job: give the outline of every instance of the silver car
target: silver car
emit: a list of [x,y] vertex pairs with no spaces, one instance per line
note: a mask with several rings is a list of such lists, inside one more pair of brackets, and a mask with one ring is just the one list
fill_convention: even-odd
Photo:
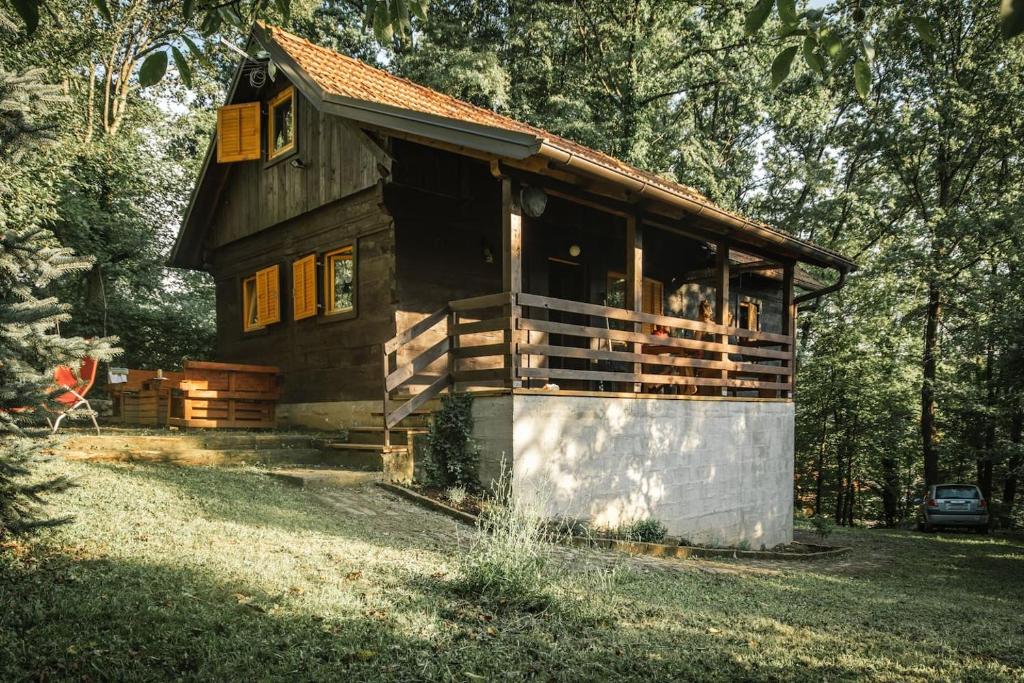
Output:
[[921,531],[931,531],[938,527],[971,527],[979,533],[988,533],[989,525],[989,513],[987,503],[977,486],[966,484],[947,484],[929,487],[926,498],[921,502],[918,526]]

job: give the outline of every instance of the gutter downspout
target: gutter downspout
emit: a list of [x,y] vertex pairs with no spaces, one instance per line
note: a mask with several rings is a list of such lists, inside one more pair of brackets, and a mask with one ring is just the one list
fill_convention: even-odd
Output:
[[798,306],[803,303],[814,300],[812,307],[816,307],[820,298],[826,295],[836,292],[844,286],[848,273],[846,270],[840,270],[838,280],[834,283],[816,290],[811,291],[794,298],[793,303]]
[[550,159],[554,162],[612,182],[619,185],[624,185],[637,195],[648,196],[681,208],[697,216],[707,213],[713,216],[715,221],[746,232],[752,232],[766,241],[776,245],[796,250],[814,262],[839,270],[842,278],[846,271],[856,266],[822,250],[815,249],[801,244],[794,245],[786,236],[749,221],[731,215],[717,208],[678,193],[672,192],[633,178],[625,174],[588,160],[546,142],[542,142],[538,153]]

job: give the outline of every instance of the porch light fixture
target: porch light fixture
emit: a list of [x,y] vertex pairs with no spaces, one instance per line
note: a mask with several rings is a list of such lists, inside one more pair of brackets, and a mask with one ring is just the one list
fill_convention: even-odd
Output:
[[570,256],[574,257],[578,257],[581,253],[581,247],[577,244],[572,244],[569,248],[569,252]]
[[539,188],[528,186],[523,188],[520,194],[520,204],[524,213],[529,217],[534,218],[538,218],[544,213],[548,199],[547,194]]

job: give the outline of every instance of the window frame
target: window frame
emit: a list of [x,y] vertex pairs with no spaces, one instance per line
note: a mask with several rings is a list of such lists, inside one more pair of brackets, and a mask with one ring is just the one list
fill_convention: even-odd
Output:
[[[664,315],[664,282],[656,278],[646,276],[642,278],[640,308],[641,312],[657,315]],[[626,274],[618,271],[611,270],[606,273],[606,304],[613,287],[619,280],[623,281],[624,287],[629,288],[629,283]],[[643,294],[646,286],[652,286],[659,294],[656,311],[643,311],[644,298]],[[609,326],[613,329],[620,329],[615,325],[620,325],[623,330],[632,331],[632,323],[621,321],[609,321]],[[622,341],[613,341],[610,346],[614,350],[628,350],[630,343]],[[641,334],[651,334],[655,326],[650,323],[641,323]],[[624,295],[622,310],[629,310],[626,306],[626,299]]]
[[[283,159],[297,151],[298,119],[298,107],[294,86],[287,86],[267,102],[267,163],[275,162]],[[286,101],[290,101],[292,112],[292,134],[290,142],[279,149],[275,149],[274,145],[275,131],[275,109]]]
[[[325,319],[336,320],[353,318],[357,316],[359,287],[358,280],[358,256],[357,241],[353,240],[323,254],[322,260],[323,268],[323,315]],[[347,253],[352,264],[352,282],[353,290],[351,307],[342,309],[335,309],[335,293],[333,283],[335,257]]]
[[258,322],[258,298],[256,282],[256,273],[243,277],[241,281],[242,297],[243,332],[247,333],[266,329],[264,325],[260,325],[255,321],[250,323],[250,309],[253,309],[256,314],[255,318]]
[[[735,321],[737,323],[734,327],[756,331],[760,331],[762,326],[761,316],[762,312],[762,303],[760,300],[744,296],[737,302],[737,312],[739,320]],[[749,312],[746,316],[742,315],[746,306],[753,310],[753,327],[746,327],[750,322],[750,316]]]

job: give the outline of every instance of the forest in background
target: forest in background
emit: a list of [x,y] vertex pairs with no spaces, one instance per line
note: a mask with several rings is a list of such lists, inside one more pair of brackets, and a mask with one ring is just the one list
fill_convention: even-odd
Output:
[[[813,58],[796,59],[778,88],[770,80],[780,53],[793,39],[774,16],[753,36],[743,28],[751,2],[663,0],[531,2],[489,0],[434,2],[410,36],[377,34],[364,26],[362,2],[293,0],[287,20],[269,7],[266,18],[308,38],[442,91],[527,121],[695,187],[716,202],[853,257],[861,265],[843,289],[800,313],[796,483],[798,507],[838,522],[900,524],[927,480],[973,481],[1009,517],[1024,464],[1024,344],[1022,267],[1024,40],[1004,40],[992,6],[967,0],[872,4],[858,21],[872,37],[870,89],[862,96],[851,56],[836,55],[835,68],[817,69]],[[198,35],[176,1],[132,0],[96,4],[48,0],[37,30],[29,36],[11,12],[0,16],[0,100],[33,83],[58,85],[48,120],[57,142],[31,159],[32,190],[19,195],[64,245],[94,259],[86,272],[58,283],[53,292],[73,308],[64,333],[95,337],[117,335],[124,353],[116,362],[126,366],[175,367],[183,357],[208,357],[213,347],[212,283],[205,276],[163,267],[238,56],[209,37],[155,85],[140,89],[138,79],[150,47],[168,41],[183,48]],[[244,36],[225,25],[217,36],[244,46]],[[926,32],[909,20],[905,4],[929,24]]]

